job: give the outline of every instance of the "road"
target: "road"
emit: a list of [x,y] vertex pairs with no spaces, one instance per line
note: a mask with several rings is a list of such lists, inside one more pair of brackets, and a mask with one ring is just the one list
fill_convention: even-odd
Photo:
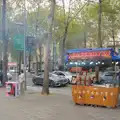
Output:
[[[38,85],[37,86],[33,84],[32,79],[34,75],[29,73],[27,73],[26,76],[27,80],[26,78],[27,84],[27,89],[29,90],[33,90],[37,92],[41,92],[42,88],[42,86]],[[71,86],[69,85],[65,87],[64,87],[50,88],[50,92],[53,93],[57,93],[65,95],[71,96]],[[15,75],[17,74],[12,74],[13,76],[13,81],[17,81],[18,79],[19,78]]]
[[[34,75],[29,73],[26,73],[26,76],[27,86],[33,86],[32,79]],[[12,76],[12,80],[14,81],[18,81],[18,77],[17,73],[13,73]]]

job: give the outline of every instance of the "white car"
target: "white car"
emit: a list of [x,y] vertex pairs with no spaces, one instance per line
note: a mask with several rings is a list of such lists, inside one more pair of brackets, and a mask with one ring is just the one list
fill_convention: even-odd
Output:
[[72,81],[72,75],[73,77],[72,73],[64,71],[53,71],[53,73],[61,76],[65,76],[65,79],[66,77],[69,81],[70,84]]
[[12,80],[12,75],[9,73],[7,73],[8,80]]
[[15,70],[14,69],[10,69],[9,72],[11,73],[15,73]]

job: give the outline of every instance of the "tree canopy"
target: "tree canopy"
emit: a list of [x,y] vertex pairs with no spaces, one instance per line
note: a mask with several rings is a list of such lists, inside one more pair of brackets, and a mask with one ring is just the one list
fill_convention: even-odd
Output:
[[[65,49],[77,48],[88,47],[98,47],[99,42],[98,41],[98,20],[99,2],[94,1],[90,0],[69,0],[66,4],[65,0],[61,0],[56,2],[56,7],[54,23],[53,32],[53,41],[56,41],[57,44],[60,43],[59,45],[64,44],[60,42],[62,42],[63,38],[65,39]],[[30,35],[37,37],[43,44],[45,40],[44,37],[47,32],[47,28],[48,28],[47,24],[47,20],[50,7],[50,1],[48,0],[26,0],[27,14],[27,34]],[[102,4],[101,2],[102,7],[101,30],[101,35],[102,43],[103,47],[108,47],[108,45],[110,41],[119,39],[120,27],[120,1],[118,0],[102,0]],[[12,0],[8,0],[7,3],[7,21],[9,37],[10,46],[12,46],[13,42],[13,35],[16,34],[16,30],[19,27],[15,24],[17,23],[23,23],[24,11],[23,6],[24,8],[23,0],[18,0],[14,1]],[[15,56],[13,51],[16,51],[11,47],[9,47],[10,50],[13,56]],[[67,33],[64,32],[67,28]],[[2,7],[1,2],[0,3],[0,7]],[[1,14],[0,16],[0,23],[1,21]],[[19,30],[21,29],[20,27]]]

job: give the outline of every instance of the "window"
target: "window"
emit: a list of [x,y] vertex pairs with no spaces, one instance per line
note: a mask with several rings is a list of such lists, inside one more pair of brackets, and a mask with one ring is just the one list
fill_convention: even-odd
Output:
[[63,73],[59,73],[59,75],[65,76]]

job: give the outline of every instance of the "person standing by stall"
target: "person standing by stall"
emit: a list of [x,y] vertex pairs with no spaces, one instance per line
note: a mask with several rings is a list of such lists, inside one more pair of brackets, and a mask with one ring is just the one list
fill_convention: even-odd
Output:
[[24,89],[25,91],[24,86],[25,80],[24,71],[22,69],[19,76],[20,89],[20,94],[23,95],[24,93]]

